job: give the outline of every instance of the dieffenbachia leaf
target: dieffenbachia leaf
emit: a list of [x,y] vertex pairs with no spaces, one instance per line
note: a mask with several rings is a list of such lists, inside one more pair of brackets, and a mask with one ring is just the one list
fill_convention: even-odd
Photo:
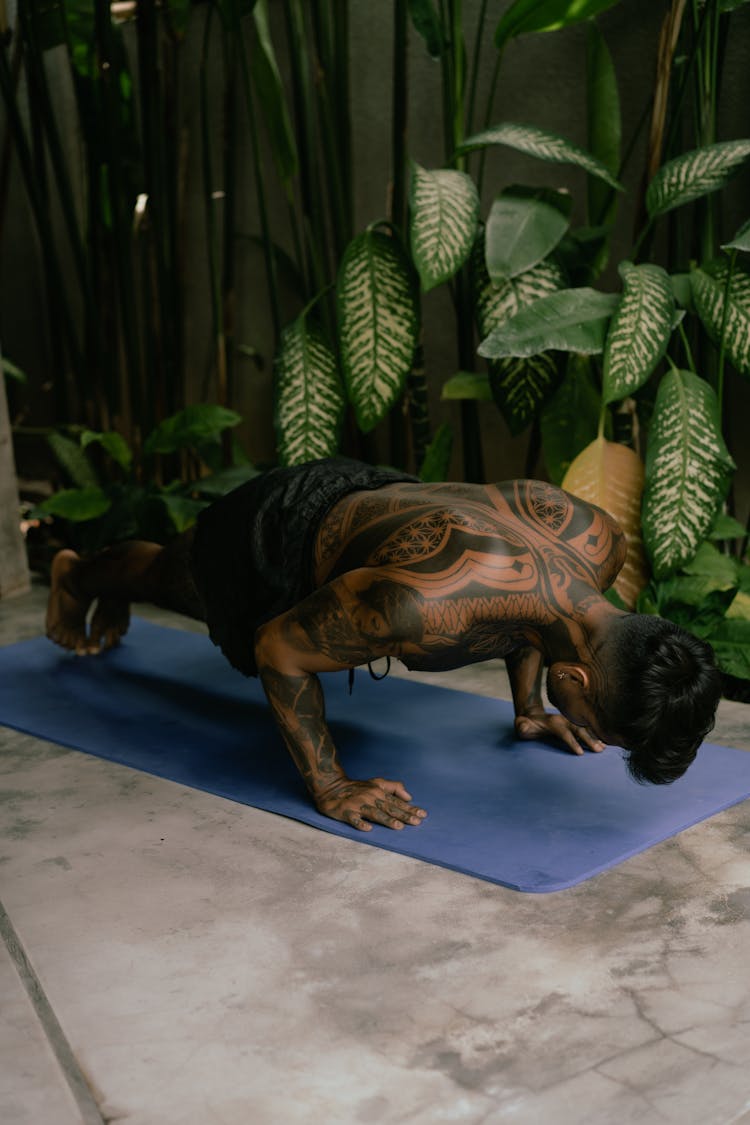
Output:
[[588,288],[560,290],[538,300],[492,330],[479,346],[479,354],[492,359],[530,356],[549,350],[597,354],[603,350],[607,324],[618,303],[618,297]]
[[[475,316],[480,334],[485,336],[534,302],[560,289],[564,283],[562,272],[554,262],[545,261],[499,286],[493,286],[486,268],[484,242],[480,235],[472,252],[470,275]],[[559,383],[559,374],[553,357],[539,354],[526,359],[506,358],[489,363],[489,386],[491,393],[512,434],[521,433],[533,419]]]
[[530,125],[507,122],[489,128],[466,139],[457,150],[458,155],[480,148],[496,145],[502,145],[548,162],[572,164],[599,178],[617,190],[622,190],[622,185],[613,177],[604,164],[590,153],[557,134]]
[[345,400],[334,353],[318,327],[302,314],[283,331],[275,363],[275,417],[279,458],[284,465],[292,465],[329,456],[337,452],[340,428],[345,406]]
[[623,297],[611,320],[604,351],[603,402],[608,403],[620,400],[632,394],[644,384],[664,354],[674,326],[675,304],[669,276],[660,266],[646,264],[638,265],[623,261],[618,270],[623,281]]
[[489,370],[489,383],[493,398],[504,417],[512,435],[517,436],[532,422],[559,384],[560,376],[554,359],[549,354],[541,354],[523,358],[507,358],[491,364]]
[[488,272],[493,283],[499,284],[529,270],[545,259],[558,244],[568,228],[571,205],[570,194],[546,189],[537,189],[514,186],[504,190],[493,202],[487,222],[485,258]]
[[482,337],[487,336],[493,328],[511,318],[521,309],[562,288],[564,284],[563,272],[555,262],[548,260],[498,286],[493,285],[486,267],[486,257],[484,239],[481,235],[477,238],[470,262],[470,271],[472,298],[478,330]]
[[366,433],[383,418],[402,392],[418,340],[419,320],[412,272],[407,258],[397,240],[375,230],[369,230],[353,238],[346,250],[340,266],[337,282],[337,297],[340,353],[345,382],[359,427]]
[[709,336],[717,347],[721,346],[722,333],[727,356],[735,368],[744,375],[750,375],[750,273],[735,264],[727,290],[727,281],[729,268],[726,262],[719,261],[691,272],[690,281],[694,306]]
[[611,515],[626,534],[628,547],[625,563],[613,585],[615,590],[629,609],[634,608],[639,594],[648,581],[648,569],[643,546],[641,527],[641,505],[644,483],[643,463],[636,453],[627,446],[597,437],[574,459],[563,480],[562,487],[579,498],[599,506]]
[[649,185],[646,196],[646,205],[649,216],[654,218],[684,204],[720,189],[740,167],[750,155],[750,138],[712,144],[685,153],[663,165],[657,172]]
[[712,525],[726,476],[735,466],[722,438],[716,395],[707,382],[691,372],[672,370],[664,375],[660,382],[651,423],[646,462],[646,484],[643,506],[643,533],[655,578],[665,577],[690,560]]
[[454,276],[470,254],[476,235],[479,212],[479,196],[473,180],[465,173],[449,169],[427,170],[414,163],[411,177],[410,194],[411,223],[410,232],[412,257],[419,274],[423,290],[428,291]]

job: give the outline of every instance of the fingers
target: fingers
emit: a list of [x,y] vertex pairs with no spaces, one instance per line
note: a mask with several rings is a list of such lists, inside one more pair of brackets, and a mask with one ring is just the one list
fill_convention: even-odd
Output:
[[418,826],[427,815],[424,809],[408,804],[409,795],[401,783],[388,781],[384,779],[373,779],[362,795],[362,802],[358,807],[345,809],[344,816],[347,823],[362,831],[369,831],[374,823],[399,831],[406,826]]

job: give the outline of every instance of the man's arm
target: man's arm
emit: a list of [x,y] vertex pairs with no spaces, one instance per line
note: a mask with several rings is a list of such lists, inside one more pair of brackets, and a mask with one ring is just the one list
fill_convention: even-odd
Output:
[[384,655],[398,655],[400,642],[420,633],[409,591],[380,572],[364,569],[343,576],[314,592],[296,607],[259,628],[254,648],[261,681],[285,742],[319,811],[367,832],[373,821],[398,830],[406,824],[418,825],[427,813],[409,803],[411,798],[401,782],[378,778],[362,781],[349,779],[342,767],[325,718],[324,695],[316,673],[343,670],[357,666]]
[[599,753],[605,745],[584,727],[576,726],[563,716],[546,712],[543,704],[542,693],[542,681],[544,666],[543,653],[530,645],[525,645],[506,655],[506,663],[515,709],[515,730],[518,737],[524,740],[544,739],[552,737],[561,741],[576,755],[584,754],[584,746]]

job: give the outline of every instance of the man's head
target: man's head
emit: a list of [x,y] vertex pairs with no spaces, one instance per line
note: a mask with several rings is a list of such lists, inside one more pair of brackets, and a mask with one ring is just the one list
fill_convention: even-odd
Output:
[[678,779],[691,764],[703,739],[713,727],[722,685],[711,647],[668,620],[655,616],[624,613],[608,619],[605,636],[598,648],[596,666],[554,665],[550,672],[551,701],[574,721],[580,721],[569,711],[577,706],[580,716],[603,740],[620,744],[628,753],[628,771],[637,781],[664,784]]

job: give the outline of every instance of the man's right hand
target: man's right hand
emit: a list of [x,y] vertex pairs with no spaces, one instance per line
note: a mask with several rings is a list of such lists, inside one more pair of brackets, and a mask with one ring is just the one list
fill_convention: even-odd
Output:
[[410,804],[411,797],[401,782],[378,778],[362,781],[354,780],[344,777],[330,785],[315,797],[316,808],[325,815],[344,822],[362,831],[370,831],[374,822],[399,831],[406,825],[418,826],[427,815],[426,811]]

